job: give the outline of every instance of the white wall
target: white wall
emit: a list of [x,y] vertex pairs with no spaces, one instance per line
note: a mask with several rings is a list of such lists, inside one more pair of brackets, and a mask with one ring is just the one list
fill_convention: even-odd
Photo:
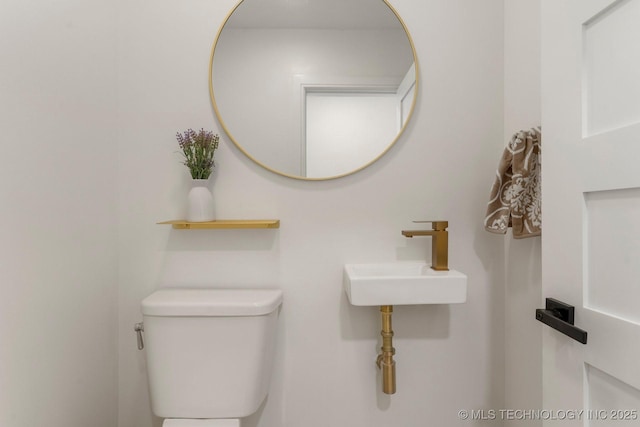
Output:
[[[139,302],[160,286],[281,287],[285,296],[280,325],[277,358],[269,399],[246,427],[403,426],[469,426],[457,417],[458,409],[501,408],[504,400],[504,243],[482,230],[482,219],[498,155],[503,145],[503,1],[441,0],[430,1],[396,0],[392,2],[409,27],[418,51],[421,83],[415,117],[395,147],[377,163],[357,174],[335,181],[305,182],[288,179],[263,170],[241,154],[223,134],[213,188],[219,218],[280,218],[280,230],[179,231],[154,224],[159,220],[182,217],[189,177],[176,152],[175,132],[193,126],[219,130],[208,97],[206,73],[211,42],[234,0],[180,2],[129,0],[117,30],[120,38],[119,86],[122,96],[119,134],[120,274],[119,427],[160,426],[149,413],[143,352],[137,351],[132,326],[141,319]],[[383,395],[374,362],[379,342],[379,316],[376,308],[350,307],[341,288],[343,263],[407,259],[429,259],[429,239],[404,239],[399,231],[412,226],[411,219],[449,219],[450,223],[450,264],[469,275],[469,299],[465,305],[397,307],[394,314],[395,345],[397,352],[398,393],[392,397]]]
[[10,427],[113,427],[117,421],[117,309],[117,257],[116,199],[114,182],[116,177],[115,7],[107,0],[20,1],[5,0],[0,5],[0,145],[2,152],[0,172],[0,290],[0,425]]
[[[505,325],[505,408],[516,409],[542,408],[541,359],[541,325],[535,319],[535,309],[542,307],[541,274],[541,237],[513,240],[510,231],[504,239],[506,254]],[[541,117],[540,90],[540,0],[504,0],[505,21],[504,48],[505,79],[504,88],[504,140],[505,144],[512,134],[521,129],[526,129],[540,124]],[[541,425],[541,421],[515,420],[504,424],[533,427]],[[544,151],[544,128],[542,145]]]

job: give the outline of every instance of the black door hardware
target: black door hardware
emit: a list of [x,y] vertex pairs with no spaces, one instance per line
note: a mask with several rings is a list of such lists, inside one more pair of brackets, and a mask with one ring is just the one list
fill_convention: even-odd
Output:
[[587,332],[574,326],[574,317],[575,307],[552,298],[546,298],[546,305],[545,309],[536,309],[536,319],[566,335],[584,344],[587,344]]

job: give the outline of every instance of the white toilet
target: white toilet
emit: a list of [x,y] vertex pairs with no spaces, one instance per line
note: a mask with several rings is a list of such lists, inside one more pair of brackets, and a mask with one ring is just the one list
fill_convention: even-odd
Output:
[[166,419],[162,427],[240,427],[240,419],[254,413],[260,406],[267,394],[274,352],[278,309],[282,301],[282,291],[271,289],[256,290],[208,289],[162,289],[142,300],[142,309],[150,395],[153,414]]

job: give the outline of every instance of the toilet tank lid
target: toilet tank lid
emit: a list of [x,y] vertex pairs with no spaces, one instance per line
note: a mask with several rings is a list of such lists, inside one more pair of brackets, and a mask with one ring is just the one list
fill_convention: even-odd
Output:
[[268,314],[276,310],[282,301],[282,291],[277,289],[172,289],[158,290],[143,300],[141,304],[142,314],[149,316],[192,316],[196,317],[221,316],[255,316]]

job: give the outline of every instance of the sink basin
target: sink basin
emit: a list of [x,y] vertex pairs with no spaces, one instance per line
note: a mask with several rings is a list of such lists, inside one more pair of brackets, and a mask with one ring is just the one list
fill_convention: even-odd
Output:
[[423,262],[393,262],[391,263],[356,264],[346,264],[344,270],[344,284],[345,290],[352,305],[361,306],[437,304],[465,303],[467,291],[467,275],[454,270],[444,271],[433,271],[429,265]]

